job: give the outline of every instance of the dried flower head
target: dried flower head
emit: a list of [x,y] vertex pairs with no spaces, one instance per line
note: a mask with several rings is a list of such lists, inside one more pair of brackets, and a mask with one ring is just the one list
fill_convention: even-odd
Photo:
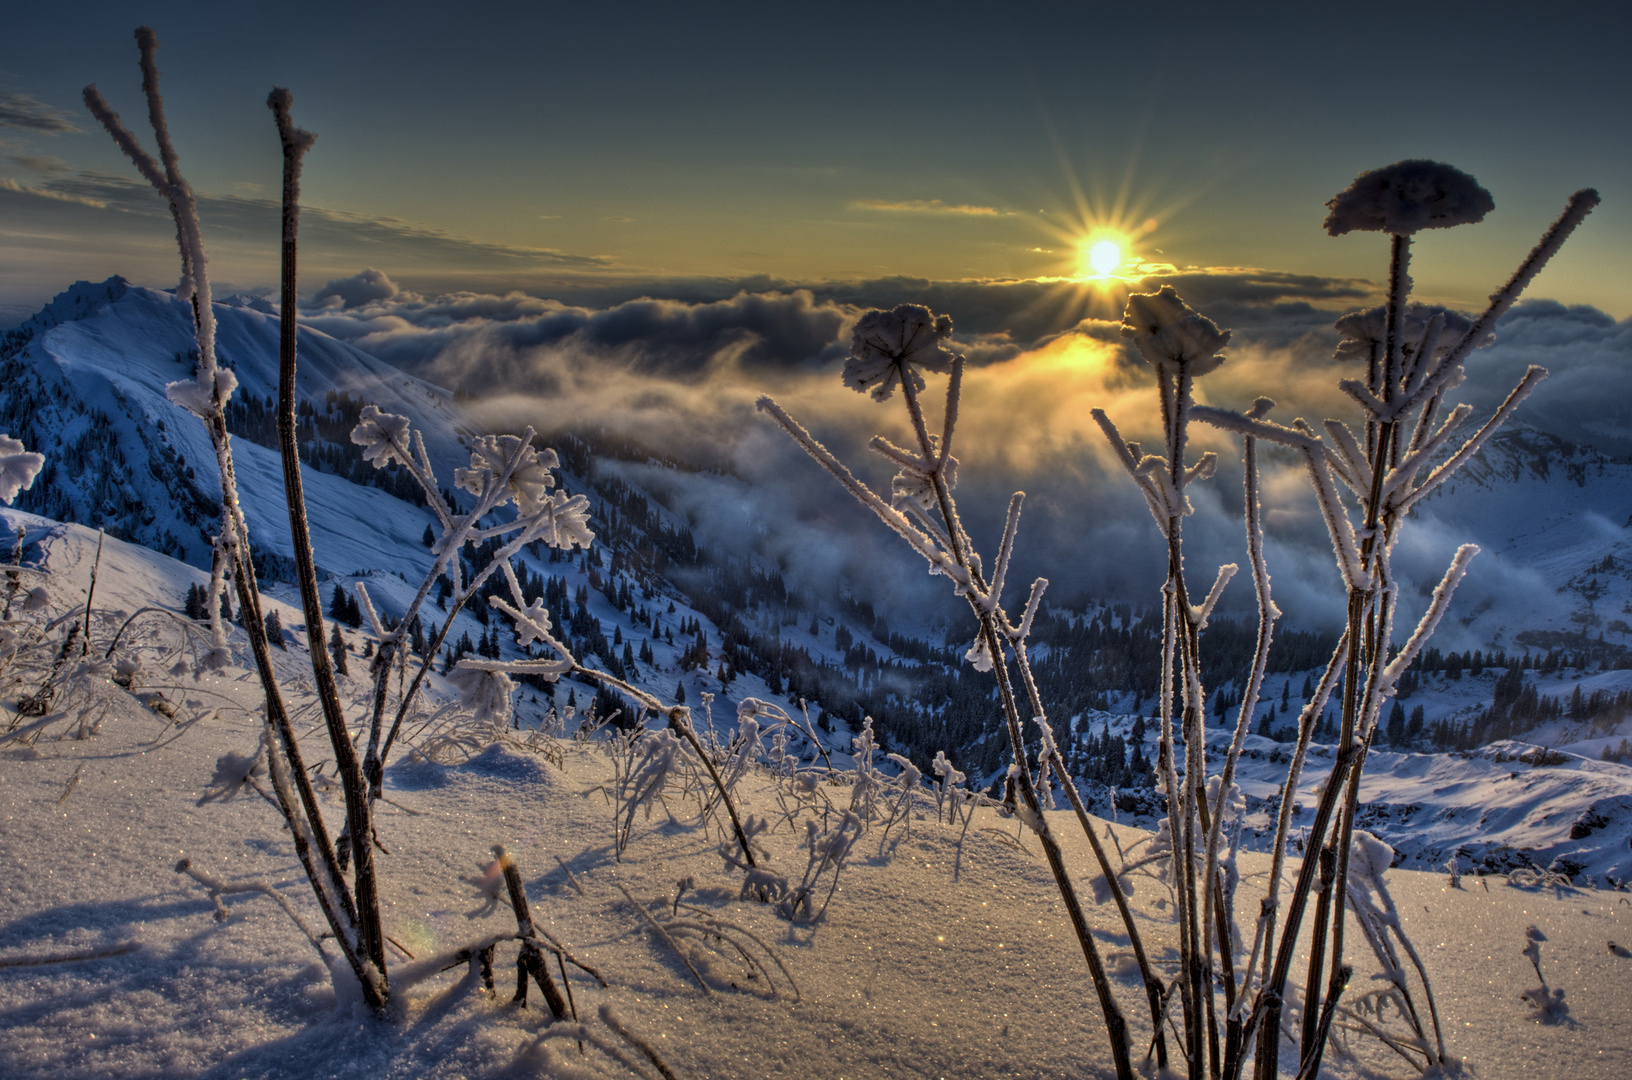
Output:
[[410,420],[405,416],[383,412],[375,405],[365,405],[359,415],[359,421],[350,435],[351,442],[363,447],[362,455],[374,468],[383,468],[394,460],[407,464],[407,436]]
[[471,468],[454,470],[456,485],[479,496],[493,477],[502,473],[507,463],[516,457],[516,464],[506,483],[507,501],[514,501],[520,513],[526,517],[546,508],[554,479],[549,471],[559,464],[554,450],[546,449],[541,453],[529,446],[523,446],[520,438],[510,435],[488,436],[479,438],[471,451]]
[[[1436,344],[1432,359],[1441,359],[1456,346],[1473,326],[1473,321],[1461,313],[1438,306],[1412,302],[1404,311],[1401,324],[1405,354],[1411,356],[1420,347],[1428,325],[1435,315],[1444,314],[1444,327]],[[1333,356],[1337,361],[1369,360],[1373,347],[1382,348],[1386,343],[1387,310],[1384,305],[1345,314],[1334,325],[1343,336]],[[1493,332],[1474,346],[1482,348],[1495,341]]]
[[1333,237],[1356,230],[1408,235],[1425,228],[1440,228],[1481,221],[1494,207],[1493,197],[1473,177],[1451,166],[1427,160],[1413,159],[1363,173],[1349,186],[1326,204],[1330,211],[1323,225]]
[[508,724],[512,711],[512,701],[515,684],[505,672],[471,667],[461,663],[448,678],[459,692],[462,705],[472,710],[475,722],[501,728]]
[[19,491],[28,489],[43,466],[45,457],[39,453],[26,451],[23,442],[7,434],[0,434],[0,501],[9,504],[14,500]]
[[843,367],[843,384],[859,392],[870,391],[873,398],[881,402],[889,399],[897,383],[911,378],[913,390],[923,389],[925,383],[918,371],[948,372],[956,355],[944,346],[952,334],[952,322],[949,316],[936,316],[922,305],[903,304],[890,311],[874,310],[863,316],[855,326],[850,356]]
[[1205,375],[1223,363],[1223,357],[1215,354],[1229,342],[1230,333],[1189,307],[1177,294],[1172,286],[1164,286],[1155,294],[1130,294],[1125,310],[1121,335],[1133,341],[1143,358],[1155,369],[1166,369],[1175,374],[1183,367],[1193,376]]

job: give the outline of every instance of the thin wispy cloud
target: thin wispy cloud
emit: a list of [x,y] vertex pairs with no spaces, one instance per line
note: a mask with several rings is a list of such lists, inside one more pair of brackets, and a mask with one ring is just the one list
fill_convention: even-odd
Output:
[[54,156],[46,155],[15,154],[10,156],[9,160],[28,171],[45,176],[59,175],[71,171],[68,163]]
[[40,101],[31,95],[17,91],[0,91],[0,128],[9,128],[46,134],[73,133],[82,130],[72,122],[73,114]]
[[888,213],[943,215],[981,217],[1000,217],[1011,216],[1012,212],[999,210],[993,207],[970,204],[951,204],[939,199],[900,200],[896,201],[873,199],[855,200],[851,205],[857,209]]
[[48,186],[32,185],[25,184],[10,178],[0,178],[0,191],[29,198],[35,198],[73,204],[95,209],[108,209],[110,202],[87,195],[55,190]]
[[[561,271],[592,273],[613,268],[611,258],[551,248],[489,242],[455,234],[436,227],[392,217],[364,215],[304,205],[301,218],[303,251],[324,262],[385,264],[409,270],[480,268],[496,272]],[[87,232],[127,231],[148,225],[168,229],[168,212],[144,182],[87,171],[72,174],[51,168],[52,159],[32,159],[35,173],[47,172],[38,185],[0,179],[0,192],[10,196],[4,209],[18,221],[69,204],[104,213],[72,224]],[[205,228],[216,237],[216,250],[237,245],[274,246],[280,236],[281,207],[275,200],[247,196],[199,194],[199,206]]]

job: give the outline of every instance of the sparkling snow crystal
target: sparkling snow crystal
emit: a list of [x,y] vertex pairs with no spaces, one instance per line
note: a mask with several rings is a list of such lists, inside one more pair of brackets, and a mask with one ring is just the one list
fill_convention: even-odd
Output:
[[1360,174],[1355,181],[1326,204],[1330,210],[1324,224],[1329,234],[1335,236],[1356,230],[1408,235],[1425,228],[1441,228],[1481,221],[1494,207],[1493,198],[1473,177],[1449,165],[1415,158]]

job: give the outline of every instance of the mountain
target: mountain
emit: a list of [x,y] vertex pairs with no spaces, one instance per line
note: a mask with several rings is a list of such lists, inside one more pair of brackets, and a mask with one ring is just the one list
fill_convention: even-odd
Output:
[[[165,384],[189,376],[195,365],[189,307],[169,293],[143,288],[116,277],[100,283],[78,282],[0,342],[0,426],[46,456],[46,469],[16,505],[59,520],[94,523],[110,534],[174,556],[195,566],[207,566],[219,501],[214,454],[201,424],[165,397]],[[339,413],[342,396],[409,416],[440,469],[460,459],[460,425],[449,394],[315,330],[302,328],[299,332],[300,396],[308,424]],[[329,469],[305,474],[317,560],[332,572],[393,565],[417,546],[432,515],[375,487],[352,484]],[[240,379],[232,418],[251,428],[277,394],[278,318],[264,301],[234,297],[216,304],[220,360]],[[271,447],[240,437],[233,448],[252,541],[261,554],[291,555],[279,459]],[[349,448],[344,431],[328,431],[326,448]]]
[[[1552,863],[1596,876],[1632,876],[1632,769],[1610,760],[1632,732],[1632,465],[1528,428],[1498,434],[1469,469],[1423,507],[1428,536],[1476,540],[1486,548],[1458,599],[1457,621],[1403,682],[1399,711],[1368,766],[1366,822],[1412,866],[1438,866],[1453,855],[1488,870]],[[774,556],[699,544],[678,489],[703,478],[727,500],[738,481],[604,431],[555,433],[564,487],[590,496],[598,542],[588,553],[524,552],[517,572],[530,598],[542,598],[577,656],[670,700],[683,695],[704,720],[729,724],[745,696],[808,704],[811,723],[830,751],[844,752],[868,716],[887,748],[927,766],[940,749],[984,784],[1000,781],[1008,758],[989,678],[965,664],[966,630],[902,632],[837,585],[823,596],[790,592]],[[170,295],[116,279],[77,284],[0,342],[0,427],[46,455],[47,468],[17,505],[61,522],[75,521],[203,568],[218,511],[213,453],[198,422],[166,399],[163,386],[192,372],[190,309]],[[366,466],[348,435],[364,403],[409,416],[446,483],[473,431],[452,394],[307,326],[300,329],[300,443],[316,554],[325,593],[364,579],[383,614],[400,614],[432,560],[423,540],[434,519],[406,477]],[[1081,610],[1049,609],[1037,621],[1034,637],[1037,677],[1068,762],[1097,811],[1152,825],[1162,813],[1149,779],[1157,726],[1148,722],[1161,658],[1156,618],[1130,604],[1090,604]],[[234,296],[216,304],[221,356],[241,382],[228,419],[262,585],[278,600],[295,601],[272,404],[277,384],[277,315],[265,301]],[[1265,842],[1263,810],[1283,779],[1294,702],[1334,644],[1330,634],[1282,626],[1240,777],[1249,806],[1248,843]],[[1218,731],[1235,721],[1231,700],[1253,649],[1253,628],[1216,618],[1206,636],[1204,672]],[[438,669],[469,651],[514,657],[520,651],[483,601],[458,614]],[[517,715],[533,723],[553,704],[628,710],[628,703],[591,685],[538,685],[523,689]],[[1317,783],[1325,751],[1316,747],[1304,787]],[[424,612],[432,630],[442,607]]]

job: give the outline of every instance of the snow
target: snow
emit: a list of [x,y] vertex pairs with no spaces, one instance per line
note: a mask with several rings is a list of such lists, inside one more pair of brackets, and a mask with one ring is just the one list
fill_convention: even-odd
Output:
[[[723,868],[718,833],[699,828],[683,794],[634,819],[628,847],[615,856],[607,744],[566,741],[560,766],[513,743],[493,745],[458,765],[403,759],[389,769],[379,825],[388,933],[419,959],[512,930],[504,898],[485,911],[477,880],[500,843],[518,863],[535,921],[611,984],[572,975],[576,1006],[597,1039],[640,1053],[594,1017],[604,1005],[683,1077],[1021,1077],[1109,1075],[1109,1055],[1086,973],[1036,842],[990,808],[978,808],[969,830],[942,823],[928,787],[915,798],[911,818],[880,841],[878,827],[857,840],[825,917],[811,926],[783,921],[770,906],[739,898],[741,877]],[[198,806],[221,757],[254,749],[259,693],[236,634],[234,664],[220,674],[153,683],[196,722],[181,726],[110,685],[110,713],[95,737],[0,745],[0,1075],[11,1077],[334,1077],[627,1076],[596,1050],[581,1057],[568,1025],[549,1026],[537,1000],[525,1010],[507,1004],[514,945],[497,947],[498,999],[486,998],[463,966],[403,989],[390,1017],[374,1018],[342,981],[338,990],[301,931],[254,883],[274,887],[311,926],[320,922],[275,811],[251,791]],[[1632,904],[1622,892],[1512,886],[1503,878],[1392,870],[1382,875],[1434,982],[1451,1059],[1480,1077],[1602,1078],[1632,1070],[1632,1037],[1624,990],[1632,970]],[[174,602],[202,573],[134,546],[104,542],[97,604],[130,608],[152,598]],[[649,924],[670,917],[680,881],[684,903],[767,944],[788,971],[767,976],[676,931],[684,961]],[[49,545],[50,592],[59,607],[84,594],[96,537],[85,529],[57,525]],[[1469,755],[1418,781],[1423,786],[1464,782],[1469,805],[1490,804],[1495,786],[1474,769],[1481,761],[1531,777],[1599,773],[1591,763],[1539,767]],[[1341,1031],[1326,1062],[1331,1077],[1404,1075],[1402,1063],[1372,1037]],[[1175,956],[1166,886],[1136,873],[1132,900],[1158,965]],[[1134,1025],[1141,986],[1108,902],[1088,909]],[[757,766],[736,784],[746,812],[776,822],[791,786]],[[781,874],[803,864],[803,829],[779,822],[758,837]],[[1050,815],[1070,865],[1086,876],[1093,857],[1069,815]],[[183,857],[200,873],[250,891],[224,896],[224,922],[203,884],[173,869]],[[1243,853],[1241,893],[1249,916],[1269,859]],[[1361,941],[1350,944],[1359,989],[1380,969]],[[1150,834],[1100,823],[1126,852]],[[1540,990],[1529,948],[1559,1009],[1533,1008]],[[291,683],[303,664],[298,648],[277,659]],[[27,518],[31,536],[50,527]]]

